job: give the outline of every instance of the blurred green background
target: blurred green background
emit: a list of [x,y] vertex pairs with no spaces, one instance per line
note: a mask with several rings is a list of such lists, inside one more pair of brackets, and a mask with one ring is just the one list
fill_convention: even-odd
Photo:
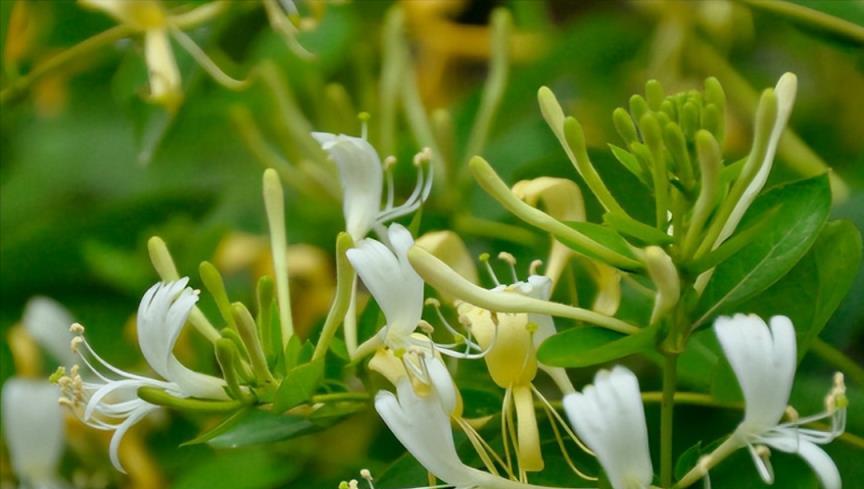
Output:
[[[384,17],[394,2],[359,0],[347,2],[297,2],[302,13],[317,24],[297,37],[316,59],[301,60],[274,31],[257,1],[235,2],[225,15],[189,33],[229,74],[241,77],[265,61],[273,63],[283,84],[275,91],[259,81],[240,93],[224,90],[178,49],[185,99],[175,115],[143,100],[148,81],[139,38],[121,40],[62,66],[3,102],[0,118],[0,334],[18,322],[27,299],[40,294],[61,301],[88,330],[90,341],[110,361],[132,370],[144,364],[125,326],[145,289],[158,279],[147,258],[146,240],[155,233],[166,239],[182,274],[195,276],[199,261],[217,258],[231,236],[266,234],[260,184],[263,146],[277,155],[287,180],[298,171],[303,145],[292,134],[304,118],[313,130],[359,134],[358,111],[370,112],[370,137],[376,142]],[[834,172],[835,216],[849,219],[864,230],[864,133],[860,121],[864,100],[864,51],[861,39],[818,24],[742,2],[504,1],[408,1],[401,2],[406,14],[406,39],[415,73],[403,73],[399,83],[416,83],[428,113],[450,114],[453,155],[463,153],[481,98],[488,65],[488,18],[494,6],[505,6],[513,12],[515,29],[508,81],[482,153],[508,182],[544,175],[578,178],[538,112],[536,90],[547,84],[585,129],[596,163],[615,171],[605,143],[619,144],[610,113],[655,77],[671,92],[699,87],[706,76],[716,76],[726,88],[730,106],[725,154],[736,160],[747,153],[754,96],[788,70],[798,74],[799,94],[790,124],[801,143],[780,154],[768,185],[829,171]],[[203,446],[176,448],[208,421],[179,416],[157,420],[143,429],[164,478],[180,488],[332,487],[368,465],[377,474],[404,451],[369,410],[324,433],[272,446],[217,451]],[[0,10],[4,88],[65,49],[115,25],[111,18],[68,1],[1,1]],[[507,239],[486,232],[476,219],[517,223],[472,184],[440,183],[423,213],[423,231],[451,227],[476,251],[509,249],[522,258],[546,249],[545,238],[531,229]],[[334,236],[342,227],[340,202],[325,191],[288,184],[286,216],[290,243],[312,245],[332,254]],[[860,362],[864,357],[864,276],[860,272],[854,287],[823,333],[823,338]],[[707,442],[734,427],[738,413],[681,408],[676,445],[680,451],[701,439]],[[830,370],[818,359],[804,358],[793,397],[802,412],[818,409]],[[715,487],[762,487],[743,451],[715,474]],[[111,485],[129,486],[131,482],[111,472],[103,449],[68,457],[69,471],[81,464]],[[814,479],[802,462],[777,454],[778,487],[815,487]],[[862,450],[830,446],[849,488],[863,487]],[[864,3],[851,1],[796,2],[864,27]],[[226,272],[231,296],[251,303],[256,259]],[[394,153],[405,163],[422,146],[400,114]],[[849,433],[864,434],[862,386],[851,384],[850,395],[858,407],[849,414]],[[412,186],[413,169],[403,162],[396,173],[400,195]],[[752,482],[723,486],[730,469],[743,465]],[[199,369],[214,369],[206,347],[190,336],[190,349],[199,349]],[[7,343],[3,341],[0,382],[14,372]],[[260,133],[260,144],[250,144],[249,118]],[[466,162],[454,155],[449,169],[457,175]],[[308,311],[310,328],[320,320],[318,309]],[[576,371],[580,383],[592,373]]]

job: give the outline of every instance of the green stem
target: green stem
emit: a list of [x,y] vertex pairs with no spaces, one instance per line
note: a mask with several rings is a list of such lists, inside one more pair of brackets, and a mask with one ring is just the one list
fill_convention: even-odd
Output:
[[11,101],[25,94],[36,81],[76,60],[89,57],[96,51],[126,37],[131,36],[135,32],[131,27],[124,25],[118,25],[91,37],[65,50],[37,66],[26,75],[14,81],[0,92],[0,105],[5,105]]
[[[482,152],[489,134],[494,116],[502,98],[507,81],[509,62],[510,41],[512,29],[512,17],[506,9],[500,8],[493,13],[491,21],[491,49],[492,53],[490,61],[489,75],[484,86],[480,107],[476,116],[468,141],[464,161]],[[464,184],[466,180],[470,181],[470,174],[466,165],[460,169],[460,184]]]
[[750,6],[768,13],[783,16],[795,21],[817,27],[836,34],[860,44],[864,44],[864,28],[846,20],[788,1],[764,0],[738,0]]
[[677,380],[677,353],[666,353],[663,371],[663,390],[661,402],[661,454],[660,458],[661,470],[661,483],[663,487],[670,487],[672,482],[672,446],[673,442],[672,438],[673,434],[675,391]]
[[311,397],[312,403],[340,402],[338,401],[367,401],[371,398],[369,394],[365,392],[341,392],[339,393],[335,393],[315,395]]
[[833,367],[841,371],[860,386],[864,386],[864,368],[835,347],[829,344],[820,338],[816,338],[811,344],[811,350],[818,356]]

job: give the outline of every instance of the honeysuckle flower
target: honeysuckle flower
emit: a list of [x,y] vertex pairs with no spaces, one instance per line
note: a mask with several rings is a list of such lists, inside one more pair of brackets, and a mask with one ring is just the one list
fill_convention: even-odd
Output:
[[[748,447],[761,477],[767,483],[773,483],[773,472],[764,447],[769,447],[788,453],[797,453],[810,465],[826,489],[839,489],[841,485],[840,473],[831,459],[818,445],[830,442],[845,430],[846,412],[846,401],[842,374],[836,374],[833,388],[826,398],[826,409],[823,413],[785,422],[780,422],[786,411],[797,363],[795,330],[789,317],[775,316],[769,320],[770,326],[756,315],[737,314],[732,317],[720,317],[715,321],[714,329],[721,346],[737,378],[745,400],[745,417],[730,438],[730,443]],[[826,432],[802,427],[807,423],[828,418],[831,422],[831,430]]]
[[416,389],[408,377],[402,377],[397,382],[395,395],[388,391],[379,391],[375,399],[375,408],[387,426],[402,444],[428,471],[448,485],[460,489],[478,488],[499,489],[530,489],[538,486],[511,480],[467,466],[460,459],[457,453],[450,424],[450,413],[455,407],[456,392],[446,368],[440,361],[431,356],[423,356],[422,361],[428,372],[428,382],[423,389]]
[[[545,370],[565,394],[575,391],[564,369],[545,367],[538,362],[536,353],[540,343],[556,332],[552,316],[536,313],[517,313],[495,312],[461,301],[457,306],[460,321],[470,330],[485,353],[484,359],[493,381],[505,391],[502,407],[502,425],[507,426],[511,417],[510,413],[515,411],[516,422],[513,430],[502,429],[502,433],[509,433],[509,441],[516,450],[518,466],[521,471],[540,471],[544,465],[535,408],[535,400],[541,402],[553,428],[559,446],[564,446],[557,426],[561,426],[582,449],[587,450],[576,437],[542,394],[533,384],[538,368]],[[501,294],[517,294],[548,301],[552,288],[551,278],[533,273],[539,262],[532,264],[532,273],[526,281],[518,281],[515,269],[515,259],[505,252],[498,256],[510,264],[514,279],[513,284],[501,284],[489,266],[489,271],[497,285],[492,291]],[[583,478],[591,479],[576,467],[565,453],[565,457],[572,470]],[[488,266],[488,260],[484,258],[484,262]]]
[[57,476],[64,443],[64,418],[62,410],[57,401],[60,392],[57,386],[46,381],[13,377],[4,382],[2,393],[2,412],[3,430],[13,471],[23,487],[38,489],[56,489],[70,487]]
[[72,316],[61,304],[50,298],[37,296],[30,299],[25,307],[22,319],[22,324],[29,335],[61,365],[68,367],[75,363],[75,358],[68,346],[73,336],[68,332],[69,325],[73,322]]
[[138,398],[138,388],[149,387],[160,389],[175,397],[193,397],[220,400],[228,399],[224,380],[191,370],[178,361],[173,352],[174,345],[190,313],[198,300],[197,292],[187,287],[188,277],[177,281],[156,284],[146,292],[140,304],[137,317],[137,332],[140,349],[149,366],[166,381],[127,372],[111,365],[97,354],[83,336],[84,327],[75,323],[70,330],[77,335],[72,341],[72,347],[88,370],[82,374],[76,364],[58,382],[62,389],[61,403],[68,405],[86,424],[101,430],[114,431],[109,448],[109,454],[113,465],[122,472],[118,454],[120,442],[127,431],[139,421],[160,407]]
[[215,81],[228,88],[237,90],[245,86],[246,82],[233,79],[223,72],[183,30],[190,27],[196,26],[213,17],[225,8],[227,4],[222,2],[211,2],[186,12],[176,14],[169,12],[159,0],[78,0],[82,6],[101,11],[136,33],[142,34],[144,39],[144,53],[149,75],[150,92],[149,97],[153,102],[164,106],[171,111],[176,110],[183,98],[181,75],[172,48],[171,39],[173,39],[196,60],[200,66],[212,76]]
[[649,452],[648,438],[643,406],[637,378],[631,371],[621,366],[617,366],[610,370],[601,370],[595,375],[594,384],[585,387],[581,393],[570,393],[563,398],[564,408],[576,432],[594,452],[614,489],[644,489],[650,487],[653,477],[653,470]]
[[[343,212],[348,233],[356,240],[364,239],[370,230],[377,229],[381,235],[384,223],[413,212],[425,201],[431,190],[433,178],[433,166],[429,164],[428,175],[418,168],[416,187],[403,204],[395,207],[392,173],[386,170],[387,188],[386,203],[382,206],[385,170],[376,151],[365,138],[319,132],[311,134],[321,145],[338,167],[343,194]],[[428,162],[429,158],[427,150],[416,155],[414,162],[418,167]],[[384,162],[391,165],[391,157]]]

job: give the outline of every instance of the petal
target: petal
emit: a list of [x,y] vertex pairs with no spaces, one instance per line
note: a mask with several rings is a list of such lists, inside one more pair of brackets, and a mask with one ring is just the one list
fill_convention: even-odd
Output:
[[173,356],[172,350],[178,336],[192,308],[197,300],[197,296],[189,289],[184,289],[189,279],[184,277],[178,281],[166,283],[157,283],[146,292],[139,306],[137,321],[137,329],[139,345],[144,356],[151,368],[164,378],[168,379],[170,374],[168,368],[169,359]]
[[26,330],[36,341],[46,351],[63,366],[70,367],[77,362],[76,356],[69,347],[70,342],[74,336],[69,332],[69,327],[73,323],[73,319],[68,311],[59,303],[52,299],[45,297],[34,297],[27,302],[22,319],[22,323]]
[[374,148],[365,139],[341,135],[335,136],[325,133],[312,133],[313,137],[321,143],[323,148],[338,166],[343,193],[343,212],[346,223],[346,229],[355,240],[363,239],[372,227],[381,209],[381,201],[383,189],[383,171],[379,157]]
[[119,425],[112,436],[109,446],[109,458],[113,466],[122,473],[126,473],[121,464],[119,458],[119,450],[120,444],[127,431],[140,421],[144,417],[148,414],[160,408],[151,404],[144,404],[139,409],[134,412]]
[[803,439],[799,444],[797,453],[806,461],[814,471],[825,489],[840,489],[842,484],[838,468],[828,454],[817,445]]
[[445,365],[439,358],[430,355],[426,355],[424,360],[431,382],[441,402],[442,407],[448,415],[453,413],[456,407],[457,401],[457,391],[451,376]]
[[748,448],[755,465],[760,478],[767,484],[773,484],[774,478],[773,468],[770,463],[770,460],[765,459],[759,455],[756,448],[751,443]]
[[456,452],[448,416],[443,411],[439,400],[433,395],[422,398],[415,393],[409,380],[403,378],[397,387],[398,398],[391,393],[382,390],[376,395],[375,407],[384,422],[406,449],[430,472],[450,485],[471,487],[475,485],[471,471],[460,460]]
[[564,407],[573,426],[579,435],[594,452],[615,489],[624,489],[636,484],[648,487],[653,477],[653,470],[650,458],[647,431],[638,381],[633,373],[624,367],[617,366],[611,371],[602,370],[596,374],[593,386],[586,387],[582,393],[567,394],[564,398]]
[[63,413],[59,404],[60,390],[57,386],[46,381],[17,378],[12,377],[6,381],[2,389],[2,412],[3,430],[13,469],[20,478],[36,479],[50,477],[56,473],[62,452],[64,441]]
[[[360,241],[356,247],[347,251],[347,257],[365,285],[381,308],[387,320],[388,334],[397,337],[406,337],[413,332],[421,318],[423,303],[423,282],[407,261],[407,256],[398,257],[383,244],[373,239],[368,238]],[[405,248],[404,237],[398,229],[394,234],[396,245],[401,249]]]
[[[778,326],[779,338],[780,343],[776,343],[768,327],[758,316],[737,314],[733,317],[720,317],[715,321],[714,330],[741,387],[746,403],[744,429],[749,432],[758,434],[776,425],[782,416],[787,403],[791,384],[787,379],[794,374],[794,360],[792,364],[793,371],[788,373],[788,340],[785,335],[785,326]],[[794,358],[794,345],[792,354]]]

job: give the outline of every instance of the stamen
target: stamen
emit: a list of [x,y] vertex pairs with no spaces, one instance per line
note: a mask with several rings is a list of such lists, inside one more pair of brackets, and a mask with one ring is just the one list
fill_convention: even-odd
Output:
[[490,257],[489,253],[483,253],[479,255],[478,260],[483,263],[485,267],[487,272],[497,287],[501,285],[501,284],[497,276],[489,263]]
[[79,336],[77,336],[72,338],[70,342],[70,348],[73,353],[79,353],[78,347],[84,342],[84,341],[83,337]]
[[76,335],[80,335],[84,333],[86,331],[85,330],[84,326],[79,323],[75,322],[77,323],[73,323],[70,327],[68,331]]
[[368,122],[371,117],[370,113],[363,111],[365,112],[360,112],[357,116],[361,123],[361,138],[364,140],[368,140]]
[[373,478],[370,471],[368,469],[364,468],[365,469],[361,469],[360,474],[362,478],[366,480],[368,484],[370,489],[374,489]]
[[518,275],[516,271],[515,266],[517,262],[515,257],[511,254],[507,252],[501,251],[496,258],[507,263],[510,269],[514,283],[519,282]]
[[424,320],[421,319],[419,323],[418,324],[418,328],[423,332],[429,335],[430,335],[434,332],[434,328],[428,321]]
[[534,259],[530,264],[529,267],[529,275],[538,275],[538,269],[543,265],[543,261],[538,259]]

